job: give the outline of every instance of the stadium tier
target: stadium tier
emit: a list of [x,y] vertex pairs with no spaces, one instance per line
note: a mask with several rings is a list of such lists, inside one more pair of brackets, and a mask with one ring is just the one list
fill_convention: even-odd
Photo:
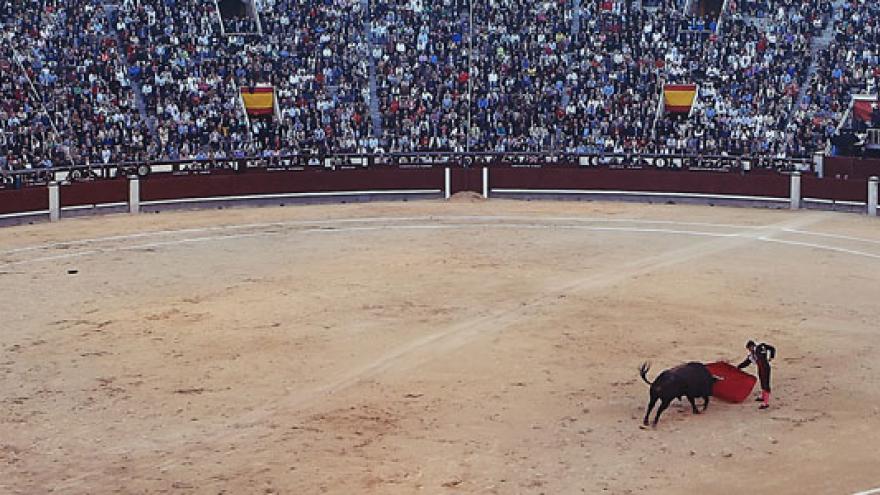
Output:
[[[54,165],[263,155],[307,150],[321,153],[453,151],[594,153],[599,152],[691,153],[807,157],[827,150],[840,127],[880,126],[876,97],[880,73],[880,4],[871,0],[660,1],[514,0],[414,0],[391,2],[372,0],[0,0],[0,170]],[[854,95],[867,100],[866,111],[852,112]]]

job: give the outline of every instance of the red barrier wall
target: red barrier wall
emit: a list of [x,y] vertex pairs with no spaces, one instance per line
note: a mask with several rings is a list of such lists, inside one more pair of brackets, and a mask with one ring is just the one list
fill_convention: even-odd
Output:
[[[440,167],[411,169],[385,168],[342,170],[270,171],[250,171],[240,174],[183,175],[179,176],[158,174],[141,180],[141,200],[146,201],[288,193],[402,190],[424,189],[441,190],[444,183],[444,169]],[[555,166],[540,168],[493,167],[490,171],[490,184],[493,189],[559,189],[711,194],[782,198],[789,198],[789,177],[781,174],[748,174],[690,171],[611,169]],[[109,179],[102,181],[86,182],[60,187],[60,194],[63,207],[127,201],[128,182],[124,179]],[[802,176],[802,196],[806,198],[866,202],[867,181],[824,179]],[[34,186],[15,190],[0,190],[0,214],[15,213],[48,209],[48,187]],[[451,192],[482,191],[482,167],[465,169],[451,168]]]
[[20,189],[0,190],[0,214],[20,213],[24,212],[46,210],[48,209],[48,187],[34,186]]
[[703,172],[578,168],[499,168],[490,170],[490,184],[492,188],[515,189],[552,189],[614,190],[627,191],[697,193],[787,198],[789,194],[789,177],[780,174],[755,176],[718,172]]
[[802,198],[814,198],[838,201],[852,201],[867,202],[867,180],[852,180],[820,179],[808,176],[802,177]]
[[880,159],[867,159],[852,157],[826,157],[824,160],[824,176],[828,178],[837,178],[855,180],[866,180],[871,176],[880,176]]
[[243,174],[215,175],[159,176],[145,178],[141,182],[141,201],[152,201],[191,198],[290,193],[414,189],[442,189],[444,184],[443,169],[438,168],[424,169],[368,169],[328,171],[323,170],[307,171],[251,172]]
[[128,202],[128,179],[108,179],[88,182],[80,182],[74,183],[60,187],[59,195],[62,207],[123,202]]

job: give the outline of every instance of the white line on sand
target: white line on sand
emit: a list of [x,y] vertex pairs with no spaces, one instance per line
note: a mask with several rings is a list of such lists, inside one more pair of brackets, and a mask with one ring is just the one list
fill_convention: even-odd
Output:
[[[360,219],[339,219],[243,224],[238,225],[162,231],[154,234],[194,233],[249,228],[267,228],[289,226],[315,226],[303,231],[307,233],[326,233],[356,231],[397,230],[419,230],[473,228],[561,229],[612,232],[645,233],[715,237],[745,237],[767,242],[818,249],[864,257],[880,259],[879,254],[814,243],[778,239],[746,232],[728,233],[675,229],[552,224],[498,223],[498,219],[567,221],[576,220],[571,218],[549,218],[498,216],[438,216],[434,217],[372,217]],[[262,231],[253,233],[213,235],[126,246],[113,246],[82,251],[6,262],[0,266],[14,266],[82,257],[98,254],[186,244],[273,235],[278,232]],[[360,226],[341,228],[326,228],[321,225],[347,224],[358,222],[393,222],[424,220],[439,221],[468,219],[481,220],[494,220],[494,223],[458,223]],[[104,240],[121,240],[145,237],[151,234],[145,233],[77,241],[82,244]],[[665,221],[646,221],[645,223],[715,226],[727,226],[723,224],[712,224]],[[636,219],[579,219],[584,222],[641,222]],[[811,232],[782,227],[779,231],[809,234]],[[737,226],[745,230],[773,228],[765,225],[756,227]],[[54,243],[60,246],[71,243]],[[19,248],[18,252],[28,248]]]
[[404,230],[434,229],[447,230],[466,228],[499,228],[522,229],[553,230],[576,230],[642,233],[660,233],[701,236],[716,237],[742,237],[736,233],[724,233],[652,228],[620,227],[607,227],[576,225],[549,225],[512,223],[508,224],[498,223],[465,223],[463,224],[406,225],[374,226],[330,228],[317,228],[309,229],[302,231],[309,233],[341,233],[359,231]]
[[698,226],[728,228],[749,228],[760,229],[770,227],[765,225],[756,226],[700,222],[683,222],[679,221],[624,218],[563,217],[518,216],[506,215],[442,215],[438,216],[380,217],[299,220],[275,222],[234,224],[230,225],[194,228],[172,229],[149,232],[89,238],[69,241],[63,241],[20,247],[0,252],[1,255],[63,246],[67,247],[93,243],[134,239],[155,236],[166,236],[180,234],[190,234],[219,231],[292,226],[368,222],[385,222],[394,223],[414,221],[450,221],[473,220],[495,221],[500,220],[559,222],[598,223],[635,223],[688,226]]
[[[130,234],[98,237],[67,241],[62,241],[21,247],[0,251],[0,254],[11,254],[36,250],[112,241],[119,241],[157,236],[164,236],[244,229],[327,224],[369,222],[385,222],[394,223],[414,221],[453,221],[472,220],[495,221],[499,220],[557,222],[598,223],[632,223],[685,226],[697,226],[719,228],[731,228],[766,229],[772,227],[767,225],[752,225],[700,222],[688,222],[669,220],[656,220],[632,218],[561,217],[548,217],[521,215],[440,215],[436,216],[380,217],[299,220],[275,222],[234,224],[230,225],[192,228],[158,230],[153,232],[141,232]],[[807,235],[812,235],[879,243],[868,239],[785,228],[783,231]]]
[[781,229],[785,232],[787,232],[804,235],[824,237],[838,239],[855,241],[876,244],[880,244],[880,240],[869,239],[865,238],[845,235],[810,231],[806,231],[795,229]]
[[6,254],[65,246],[71,246],[110,241],[125,240],[156,236],[163,236],[179,234],[187,234],[253,228],[264,228],[301,225],[370,222],[417,221],[430,219],[432,217],[375,217],[332,219],[320,219],[296,221],[238,224],[219,226],[162,230],[151,232],[142,232],[131,234],[108,236],[56,242],[22,247],[0,252],[0,254]]
[[874,488],[876,489],[872,489],[852,494],[853,495],[875,495],[880,494],[880,488]]
[[[558,229],[638,233],[650,233],[715,237],[741,237],[740,234],[651,228],[619,227],[571,226],[562,225],[496,224],[429,224],[369,226],[336,228],[311,228],[301,232],[308,233],[325,233],[361,231],[400,230],[417,230],[477,228],[550,229]],[[193,237],[159,242],[122,246],[115,246],[55,255],[38,257],[2,263],[0,266],[15,266],[82,257],[99,254],[146,249],[164,246],[168,246],[273,235],[278,232],[261,231],[263,232]]]
[[766,242],[776,243],[797,246],[806,247],[859,256],[880,259],[880,254],[868,253],[869,252],[848,249],[820,244],[778,239],[766,237],[761,237],[757,239]]

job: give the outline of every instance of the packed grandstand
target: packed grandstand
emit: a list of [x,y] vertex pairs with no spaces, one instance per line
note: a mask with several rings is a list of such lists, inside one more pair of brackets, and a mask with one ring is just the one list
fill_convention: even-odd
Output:
[[[0,171],[57,165],[285,154],[306,150],[324,153],[456,151],[597,153],[601,152],[704,153],[804,158],[827,149],[830,139],[844,125],[880,125],[876,103],[862,119],[852,119],[853,96],[876,95],[880,80],[880,3],[873,0],[657,1],[525,0],[317,0],[0,0]],[[684,88],[684,109],[669,105],[670,88]]]

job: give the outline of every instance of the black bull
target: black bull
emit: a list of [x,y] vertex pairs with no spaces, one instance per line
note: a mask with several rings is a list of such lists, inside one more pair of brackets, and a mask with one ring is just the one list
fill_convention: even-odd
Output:
[[664,371],[657,376],[653,382],[648,381],[647,375],[650,365],[645,362],[640,368],[640,374],[644,381],[650,385],[650,398],[643,424],[647,426],[649,422],[649,416],[657,401],[661,401],[652,425],[656,426],[661,414],[669,405],[672,400],[686,396],[690,402],[694,414],[699,414],[695,401],[696,397],[702,397],[704,401],[703,410],[707,409],[715,379],[704,364],[696,362],[690,362]]

